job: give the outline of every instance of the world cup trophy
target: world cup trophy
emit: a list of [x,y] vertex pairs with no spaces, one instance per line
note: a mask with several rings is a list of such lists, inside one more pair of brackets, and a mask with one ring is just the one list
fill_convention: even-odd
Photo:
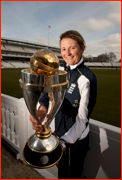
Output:
[[[50,123],[51,123],[61,104],[64,96],[64,93],[67,87],[67,82],[66,78],[68,72],[59,70],[59,60],[56,54],[53,52],[49,50],[45,49],[37,51],[31,58],[30,63],[30,69],[25,69],[21,70],[21,79],[19,80],[20,86],[22,89],[25,102],[30,113],[38,122],[43,128],[42,127],[43,130],[36,131],[29,139],[26,144],[23,151],[23,157],[26,163],[31,166],[37,168],[46,168],[50,167],[54,165],[61,159],[63,152],[58,139],[55,135],[53,135],[50,127]],[[42,106],[43,106],[43,103],[39,103],[42,98],[43,102],[48,101],[47,112],[43,118],[42,118],[38,115]]]

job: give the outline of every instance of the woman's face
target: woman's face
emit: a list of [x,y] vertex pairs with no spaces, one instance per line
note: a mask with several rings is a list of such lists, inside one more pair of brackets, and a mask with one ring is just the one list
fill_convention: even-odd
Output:
[[80,48],[80,47],[76,40],[69,38],[66,38],[62,39],[60,43],[61,49],[61,54],[65,62],[69,65],[73,65],[77,64],[80,60],[83,52],[84,50]]

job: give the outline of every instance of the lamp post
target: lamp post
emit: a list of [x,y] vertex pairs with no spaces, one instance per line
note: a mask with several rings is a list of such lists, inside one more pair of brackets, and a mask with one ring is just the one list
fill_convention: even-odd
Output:
[[49,45],[49,28],[50,28],[52,27],[48,26],[48,47]]

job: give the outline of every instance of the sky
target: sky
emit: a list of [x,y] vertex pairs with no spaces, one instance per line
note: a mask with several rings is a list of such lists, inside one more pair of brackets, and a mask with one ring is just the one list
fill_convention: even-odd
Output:
[[86,43],[86,48],[84,52],[84,56],[91,56],[96,57],[100,54],[114,52],[117,57],[118,61],[121,57],[121,1],[1,1],[1,37],[11,38],[25,40],[33,42],[38,42],[42,44],[58,47],[60,47],[59,40],[60,35],[64,32],[68,30],[77,30],[83,37]]

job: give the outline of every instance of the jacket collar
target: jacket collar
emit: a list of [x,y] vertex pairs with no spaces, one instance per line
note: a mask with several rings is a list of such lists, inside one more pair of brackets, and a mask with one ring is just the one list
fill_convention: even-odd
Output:
[[[82,57],[81,59],[78,63],[74,65],[70,65],[70,69],[73,70],[74,69],[82,63],[84,62]],[[67,65],[68,67],[68,64]]]

